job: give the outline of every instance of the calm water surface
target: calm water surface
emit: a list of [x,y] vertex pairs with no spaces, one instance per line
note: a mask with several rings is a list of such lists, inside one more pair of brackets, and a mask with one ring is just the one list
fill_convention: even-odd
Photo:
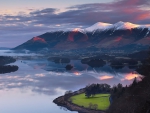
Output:
[[[70,64],[71,64],[75,67],[70,71],[66,71],[65,68],[66,64],[57,64],[53,62],[47,61],[46,59],[42,59],[38,58],[40,59],[30,60],[16,60],[18,61],[12,64],[15,65],[19,66],[19,70],[15,72],[7,74],[0,74],[0,112],[3,113],[72,113],[71,111],[67,111],[59,107],[52,102],[55,98],[62,95],[68,90],[72,90],[74,91],[84,87],[89,84],[96,83],[105,83],[109,84],[113,86],[115,84],[121,83],[124,85],[128,84],[127,85],[131,84],[133,79],[139,75],[131,72],[133,72],[134,71],[127,67],[117,70],[112,69],[110,66],[106,65],[100,68],[92,68],[87,65],[83,64],[78,60],[72,60]],[[16,56],[19,54],[10,53],[4,53],[4,51],[0,51],[0,55]],[[31,54],[25,54],[28,56]]]

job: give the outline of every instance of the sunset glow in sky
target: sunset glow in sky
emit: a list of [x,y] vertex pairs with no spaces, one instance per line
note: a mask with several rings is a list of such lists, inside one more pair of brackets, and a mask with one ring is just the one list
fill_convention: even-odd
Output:
[[115,77],[114,76],[110,76],[104,75],[105,76],[101,76],[100,79],[101,80],[111,79]]
[[78,28],[86,28],[98,22],[102,22],[109,23],[113,24],[119,21],[130,22],[136,24],[150,24],[150,0],[78,0],[74,1],[68,0],[56,0],[58,1],[50,0],[1,0],[0,9],[0,43],[1,47],[14,47],[34,37],[50,31]]

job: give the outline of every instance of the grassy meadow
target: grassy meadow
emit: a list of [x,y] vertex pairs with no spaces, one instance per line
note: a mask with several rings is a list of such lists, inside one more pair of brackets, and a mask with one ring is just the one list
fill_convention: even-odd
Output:
[[111,94],[98,94],[93,97],[88,98],[84,95],[86,94],[78,94],[80,95],[72,96],[70,99],[72,102],[73,103],[80,106],[84,106],[85,108],[89,108],[89,105],[90,103],[94,105],[95,104],[99,105],[98,106],[97,109],[100,110],[105,110],[109,107],[110,103],[109,99],[110,95]]

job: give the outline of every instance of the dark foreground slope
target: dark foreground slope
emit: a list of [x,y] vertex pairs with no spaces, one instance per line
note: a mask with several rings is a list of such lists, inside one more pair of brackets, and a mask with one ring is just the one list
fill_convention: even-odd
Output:
[[150,57],[149,57],[142,66],[138,69],[137,70],[139,73],[145,76],[142,80],[141,82],[137,82],[136,79],[134,81],[132,85],[125,90],[125,91],[121,96],[114,100],[112,104],[107,112],[108,113],[150,113],[150,70],[149,72],[150,68]]

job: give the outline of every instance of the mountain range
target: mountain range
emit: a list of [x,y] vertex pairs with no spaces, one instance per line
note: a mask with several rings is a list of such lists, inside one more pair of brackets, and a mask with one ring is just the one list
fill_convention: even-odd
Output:
[[85,49],[93,47],[99,50],[105,49],[108,50],[128,50],[138,51],[147,48],[150,44],[150,25],[139,25],[128,22],[123,22],[121,21],[114,24],[105,23],[99,22],[95,24],[90,27],[84,29],[76,28],[72,30],[66,31],[58,31],[48,32],[43,34],[39,36],[36,36],[24,43],[14,48],[14,50],[21,50],[26,49],[32,51],[49,50],[76,50]]

